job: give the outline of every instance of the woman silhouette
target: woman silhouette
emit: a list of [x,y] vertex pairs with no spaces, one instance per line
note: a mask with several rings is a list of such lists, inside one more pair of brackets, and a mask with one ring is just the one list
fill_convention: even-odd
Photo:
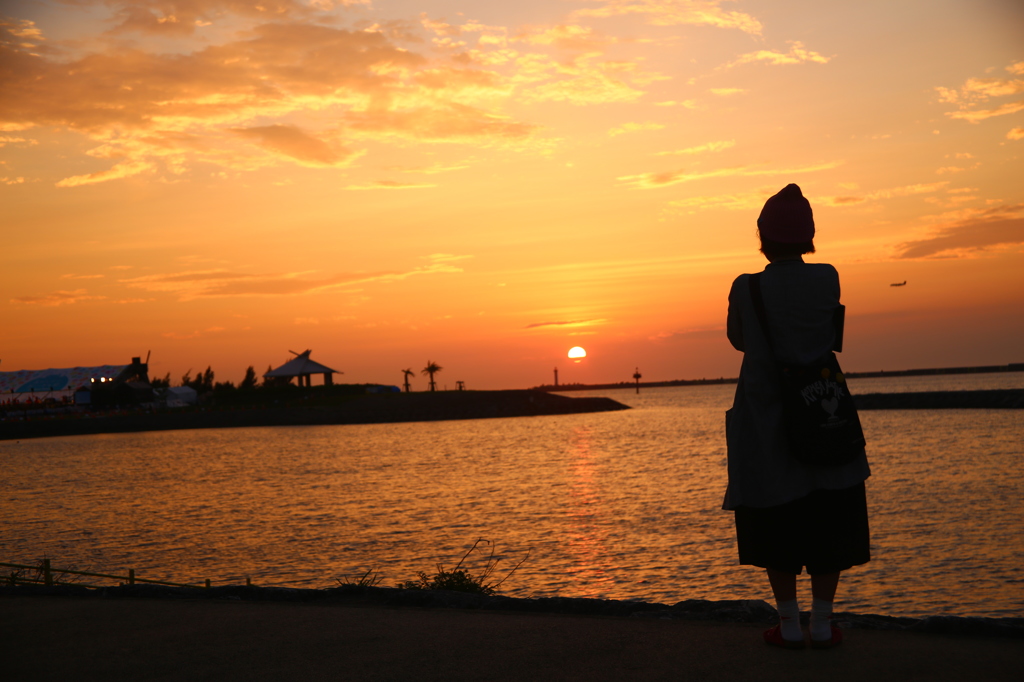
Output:
[[793,649],[805,647],[797,595],[797,577],[805,567],[811,578],[812,597],[810,637],[813,648],[830,648],[842,642],[842,632],[831,624],[832,607],[841,571],[870,561],[869,536],[864,482],[870,474],[865,453],[840,466],[810,467],[793,458],[784,429],[778,363],[809,364],[839,345],[841,330],[835,323],[840,293],[838,273],[831,265],[805,263],[801,255],[814,252],[814,225],[811,207],[798,186],[792,183],[767,200],[757,221],[762,252],[769,262],[759,279],[771,340],[770,346],[755,310],[747,273],[734,280],[729,296],[727,335],[733,346],[744,354],[733,406],[726,414],[728,454],[728,484],[723,509],[734,510],[740,563],[765,568],[775,599],[781,622],[763,634],[767,643]]

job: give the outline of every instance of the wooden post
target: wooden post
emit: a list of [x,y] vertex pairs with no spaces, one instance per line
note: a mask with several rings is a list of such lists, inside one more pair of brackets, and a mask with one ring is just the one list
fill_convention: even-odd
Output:
[[249,576],[246,576],[246,586],[250,586],[252,585],[251,580]]
[[128,574],[128,584],[130,585],[134,585],[135,583],[135,573],[134,569],[129,569]]
[[47,558],[43,558],[43,575],[44,585],[49,586],[53,584],[51,571],[50,560]]
[[210,579],[206,579],[205,582],[205,587],[210,589],[211,583]]

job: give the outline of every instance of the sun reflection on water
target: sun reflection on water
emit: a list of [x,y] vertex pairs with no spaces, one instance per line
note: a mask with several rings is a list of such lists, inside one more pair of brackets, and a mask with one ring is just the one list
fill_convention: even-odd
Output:
[[602,596],[606,585],[612,581],[608,574],[609,558],[605,543],[606,533],[602,522],[605,511],[602,501],[598,478],[600,471],[591,449],[591,430],[585,426],[578,426],[573,429],[569,463],[569,490],[567,512],[569,527],[569,549],[573,562],[567,573],[576,586],[576,592],[582,596],[591,597]]

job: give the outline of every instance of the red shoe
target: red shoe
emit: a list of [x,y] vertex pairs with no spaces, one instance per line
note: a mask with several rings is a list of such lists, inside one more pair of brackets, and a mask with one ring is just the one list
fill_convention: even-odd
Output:
[[780,624],[763,632],[764,640],[767,644],[793,650],[805,648],[805,643],[803,639],[794,641],[785,639],[782,635]]
[[831,639],[819,640],[811,639],[811,647],[815,649],[828,649],[833,648],[841,644],[843,640],[843,633],[839,628],[834,625],[831,625]]

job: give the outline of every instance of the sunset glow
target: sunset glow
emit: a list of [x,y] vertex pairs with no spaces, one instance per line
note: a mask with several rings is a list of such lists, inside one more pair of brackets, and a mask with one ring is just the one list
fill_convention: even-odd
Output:
[[1024,5],[1004,0],[810,3],[715,0],[569,0],[507,4],[429,0],[13,0],[0,6],[0,195],[4,243],[0,255],[0,371],[126,363],[151,351],[150,376],[215,369],[217,381],[239,381],[250,364],[260,373],[305,349],[353,383],[402,384],[402,369],[432,358],[446,369],[439,379],[476,388],[520,388],[545,383],[569,346],[585,342],[592,357],[564,371],[564,383],[628,381],[639,364],[647,381],[738,375],[740,356],[725,339],[726,295],[736,274],[761,270],[754,224],[763,200],[791,181],[800,185],[815,211],[817,260],[837,265],[847,308],[844,368],[848,371],[1023,362],[1024,319]]

